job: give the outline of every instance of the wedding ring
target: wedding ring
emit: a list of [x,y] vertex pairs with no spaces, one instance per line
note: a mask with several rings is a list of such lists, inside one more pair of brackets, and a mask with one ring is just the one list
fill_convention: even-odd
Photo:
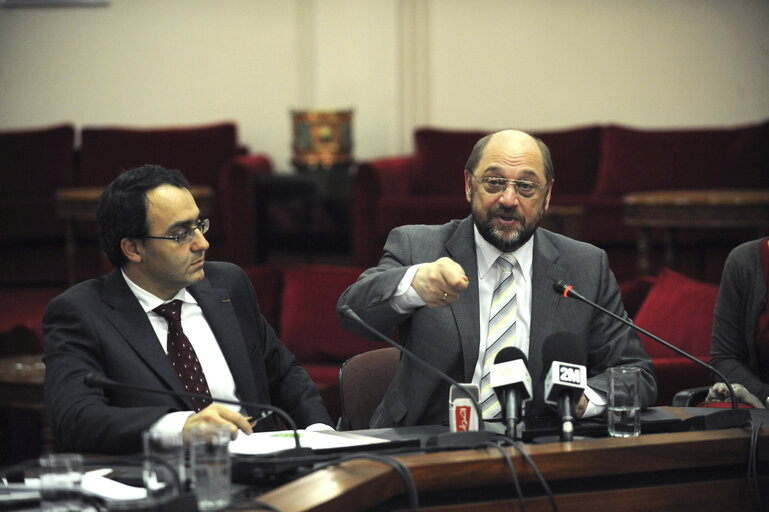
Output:
[[443,297],[443,301],[446,302],[447,302],[447,292],[444,291]]

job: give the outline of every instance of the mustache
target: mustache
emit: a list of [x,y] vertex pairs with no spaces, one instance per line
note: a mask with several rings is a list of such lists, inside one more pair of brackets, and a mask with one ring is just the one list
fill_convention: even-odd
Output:
[[499,217],[503,216],[506,217],[510,217],[524,224],[525,219],[524,215],[515,208],[511,208],[497,207],[489,212],[490,216]]

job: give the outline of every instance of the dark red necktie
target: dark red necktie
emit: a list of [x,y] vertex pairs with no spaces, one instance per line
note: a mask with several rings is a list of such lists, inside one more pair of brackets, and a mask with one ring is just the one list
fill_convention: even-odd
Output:
[[[181,300],[174,300],[153,309],[153,310],[168,321],[167,351],[168,356],[186,392],[211,396],[207,382],[199,361],[193,347],[184,333],[181,324]],[[197,413],[209,404],[210,400],[191,398]]]

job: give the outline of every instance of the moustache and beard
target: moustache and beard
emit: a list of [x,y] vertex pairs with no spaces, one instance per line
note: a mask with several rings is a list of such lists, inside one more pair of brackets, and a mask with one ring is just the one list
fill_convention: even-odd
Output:
[[[534,234],[545,212],[545,202],[543,201],[535,219],[527,225],[524,214],[515,208],[496,207],[487,211],[485,219],[476,208],[475,202],[471,200],[473,218],[478,231],[487,242],[502,252],[513,252],[526,243]],[[495,217],[505,217],[515,219],[520,226],[513,232],[500,230],[492,224]]]

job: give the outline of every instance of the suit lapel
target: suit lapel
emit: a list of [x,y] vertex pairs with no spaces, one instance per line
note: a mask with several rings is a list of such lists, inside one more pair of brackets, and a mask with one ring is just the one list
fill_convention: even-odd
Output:
[[464,382],[470,382],[472,378],[478,358],[480,325],[479,314],[479,297],[477,259],[475,247],[472,217],[467,217],[462,221],[446,244],[446,249],[450,257],[464,269],[469,280],[468,289],[461,293],[459,300],[450,306],[459,332],[462,351],[464,371]]
[[[108,277],[105,284],[102,299],[111,309],[106,318],[114,327],[125,342],[131,346],[140,359],[156,373],[161,381],[169,388],[178,392],[184,392],[180,381],[174,370],[153,329],[146,314],[124,280],[119,269],[115,269]],[[187,404],[191,409],[192,403]]]
[[553,289],[553,283],[563,277],[563,270],[558,261],[560,255],[557,249],[551,243],[543,229],[539,228],[535,233],[534,240],[532,274],[532,304],[530,329],[529,368],[534,382],[539,382],[542,378],[542,346],[545,339],[554,332],[556,315],[560,304],[559,295]]

